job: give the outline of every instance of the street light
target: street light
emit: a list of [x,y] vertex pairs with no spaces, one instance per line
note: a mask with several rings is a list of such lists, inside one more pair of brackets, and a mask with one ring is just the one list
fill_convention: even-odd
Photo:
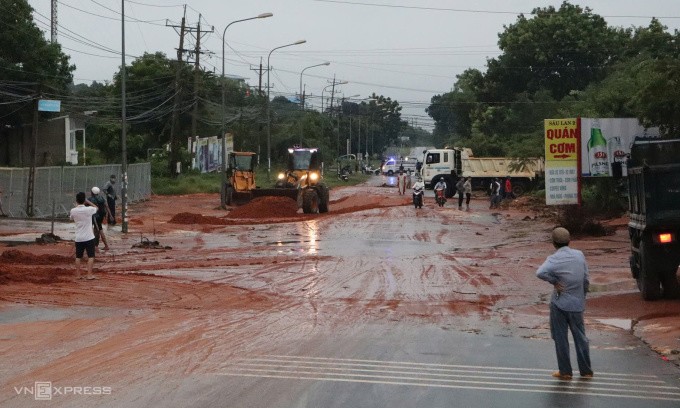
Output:
[[300,74],[300,90],[301,108],[304,109],[303,83],[302,79],[304,71],[310,68],[321,66],[329,66],[331,62],[325,62],[323,63],[309,66],[303,69]]
[[226,168],[226,146],[225,133],[226,129],[225,118],[225,42],[226,44],[225,38],[227,29],[233,24],[251,20],[272,17],[272,13],[269,12],[260,14],[254,17],[233,21],[227,25],[223,31],[222,40],[222,76],[221,109],[222,109],[221,122],[222,156],[221,154],[222,170],[221,197],[221,208],[226,209],[226,197],[225,190],[227,181]]
[[283,48],[301,44],[306,43],[306,40],[298,40],[298,41],[277,47],[274,48],[269,52],[267,62],[267,144],[268,166],[268,179],[271,180],[271,129],[270,106],[270,69],[271,71],[270,63],[270,59],[271,55],[275,50]]
[[[322,66],[326,66],[330,65],[330,62],[325,62],[323,63],[317,64],[306,67],[301,71],[300,76],[300,94],[301,112],[304,112],[305,106],[304,96],[303,91],[303,84],[302,77],[303,79],[303,74],[306,70],[310,68]],[[303,118],[301,115],[300,122],[300,146],[302,146],[303,140]]]

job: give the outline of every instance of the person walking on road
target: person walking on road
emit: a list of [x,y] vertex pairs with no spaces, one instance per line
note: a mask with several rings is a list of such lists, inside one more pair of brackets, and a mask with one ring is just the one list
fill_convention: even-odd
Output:
[[405,194],[406,184],[406,179],[403,170],[400,169],[398,174],[397,177],[397,183],[398,193],[401,195]]
[[511,181],[510,176],[507,176],[504,182],[505,188],[505,199],[512,199],[516,198],[514,193],[512,189],[512,185]]
[[537,269],[536,276],[554,286],[550,304],[550,324],[551,336],[554,340],[559,370],[554,372],[551,376],[564,380],[571,380],[573,375],[570,359],[568,332],[571,331],[574,340],[578,366],[581,378],[593,378],[593,372],[591,365],[589,350],[589,341],[586,337],[584,323],[585,298],[589,288],[589,275],[587,263],[583,253],[569,247],[570,235],[567,229],[559,227],[552,230],[552,241],[556,251]]
[[104,187],[104,191],[109,209],[108,225],[116,225],[115,210],[115,203],[118,197],[117,196],[114,186],[116,182],[116,175],[112,174],[107,182]]
[[495,178],[491,183],[489,187],[490,195],[490,209],[499,208],[500,204],[500,184],[498,178]]
[[97,207],[97,213],[93,217],[93,224],[96,229],[95,236],[95,248],[97,248],[100,240],[105,244],[103,250],[109,250],[109,246],[103,229],[102,228],[102,224],[105,217],[110,218],[110,211],[105,198],[100,195],[100,190],[97,186],[91,188],[91,196],[89,200],[92,203]]
[[463,177],[460,177],[457,182],[456,185],[456,189],[458,196],[459,211],[460,210],[462,210],[462,206],[464,198],[465,190],[465,185],[464,187],[465,182]]
[[97,213],[97,208],[94,204],[87,200],[84,192],[80,192],[76,194],[76,207],[72,208],[70,212],[70,218],[76,223],[75,238],[75,247],[76,257],[75,261],[76,267],[76,279],[81,279],[81,260],[85,251],[87,254],[87,273],[86,280],[96,279],[92,270],[95,257],[95,238],[93,230],[93,216]]
[[469,177],[465,180],[464,185],[464,190],[466,198],[466,210],[469,211],[470,209],[470,204],[472,189],[471,181],[471,177]]

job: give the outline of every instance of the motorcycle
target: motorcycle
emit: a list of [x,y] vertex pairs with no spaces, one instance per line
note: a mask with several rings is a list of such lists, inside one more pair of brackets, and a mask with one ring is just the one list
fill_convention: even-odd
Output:
[[439,207],[443,207],[446,202],[445,193],[445,189],[436,189],[435,191],[435,195],[436,203],[437,203]]
[[417,208],[422,208],[423,204],[424,186],[425,185],[415,185],[413,188],[413,192],[412,194],[414,207]]
[[343,168],[338,174],[338,179],[347,182],[349,178],[349,171],[345,168]]

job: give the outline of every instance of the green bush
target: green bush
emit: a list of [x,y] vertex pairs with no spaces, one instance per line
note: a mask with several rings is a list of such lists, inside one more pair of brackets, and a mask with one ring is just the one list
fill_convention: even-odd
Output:
[[627,196],[625,188],[621,180],[607,177],[608,178],[586,178],[582,179],[582,203],[588,213],[594,216],[618,216],[625,212],[627,208]]

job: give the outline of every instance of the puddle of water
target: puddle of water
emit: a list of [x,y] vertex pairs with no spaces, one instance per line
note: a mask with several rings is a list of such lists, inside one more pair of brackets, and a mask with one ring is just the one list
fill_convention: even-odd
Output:
[[616,327],[625,330],[629,331],[632,330],[633,326],[633,321],[629,319],[597,319],[598,322],[606,325]]

